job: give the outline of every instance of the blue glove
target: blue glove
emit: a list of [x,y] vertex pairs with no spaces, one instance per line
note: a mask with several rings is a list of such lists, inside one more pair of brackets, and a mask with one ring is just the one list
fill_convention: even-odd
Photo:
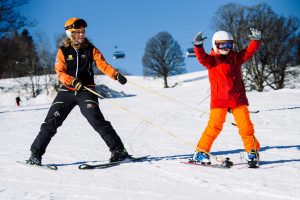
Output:
[[250,35],[249,36],[250,39],[255,40],[261,40],[261,32],[259,30],[252,28],[250,28],[250,30],[252,34]]
[[194,39],[194,44],[195,46],[199,46],[203,45],[204,41],[207,37],[202,38],[204,37],[202,37],[202,32],[198,32],[200,33],[197,33]]

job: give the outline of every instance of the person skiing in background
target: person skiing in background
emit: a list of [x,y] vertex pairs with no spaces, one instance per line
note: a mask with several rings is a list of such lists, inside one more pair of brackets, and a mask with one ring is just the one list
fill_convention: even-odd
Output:
[[228,109],[230,109],[235,119],[241,137],[243,141],[245,151],[248,153],[248,161],[249,167],[258,167],[260,145],[254,134],[254,128],[250,118],[248,107],[248,101],[242,78],[241,65],[249,59],[258,49],[261,43],[261,32],[253,28],[249,28],[252,34],[249,36],[251,40],[249,45],[244,49],[239,52],[234,51],[233,48],[234,39],[231,33],[224,31],[219,31],[213,34],[212,43],[213,48],[209,54],[206,53],[203,46],[204,41],[207,37],[202,37],[202,33],[200,32],[195,36],[194,43],[194,51],[199,62],[208,69],[208,73],[211,90],[210,115],[208,123],[198,142],[192,161],[207,165],[211,164],[209,154],[212,144],[222,130]]
[[61,126],[63,122],[74,107],[78,105],[81,112],[91,125],[100,135],[105,142],[111,152],[110,162],[120,161],[130,157],[125,148],[120,138],[109,121],[106,121],[99,108],[97,96],[84,89],[85,86],[91,89],[95,89],[94,76],[92,65],[94,61],[100,71],[115,80],[117,80],[122,84],[126,84],[127,80],[125,77],[114,68],[106,62],[102,54],[85,36],[87,24],[84,19],[72,18],[65,22],[65,31],[67,36],[62,45],[58,50],[55,65],[55,71],[62,85],[48,112],[44,122],[41,126],[40,131],[31,146],[31,155],[27,163],[34,165],[41,165],[42,157],[51,139],[57,133],[57,128]]
[[21,100],[19,96],[17,97],[16,98],[16,102],[17,106],[21,106],[20,105]]

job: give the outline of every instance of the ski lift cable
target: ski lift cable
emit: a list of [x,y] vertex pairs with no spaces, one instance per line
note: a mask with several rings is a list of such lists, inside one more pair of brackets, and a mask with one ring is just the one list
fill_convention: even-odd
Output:
[[[191,108],[189,109],[195,110],[201,113],[201,116],[205,114],[207,115],[211,114],[209,112],[198,109],[198,108],[185,103],[172,97],[165,95],[156,91],[152,90],[148,88],[133,82],[133,81],[128,80],[127,82],[132,85],[138,88],[145,90],[162,97],[177,103],[185,106]],[[225,123],[235,126],[236,126],[236,123],[232,122],[225,121]],[[210,95],[206,97],[204,98],[207,99]]]
[[[145,117],[141,115],[138,115],[138,114],[131,111],[125,107],[119,104],[115,103],[111,101],[108,102],[110,103],[114,106],[129,113],[133,116],[134,116],[142,121],[147,123],[155,127],[165,133],[166,133],[171,136],[179,140],[187,145],[194,147],[194,144],[182,138],[177,136],[177,135],[170,131],[157,124],[153,123],[152,121]],[[104,97],[96,91],[92,89],[85,86],[83,86],[84,88],[85,89],[90,92],[97,96],[101,99],[105,99],[105,97]]]

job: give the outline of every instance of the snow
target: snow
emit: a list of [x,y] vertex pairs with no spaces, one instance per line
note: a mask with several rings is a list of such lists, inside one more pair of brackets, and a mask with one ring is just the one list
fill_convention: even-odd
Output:
[[[300,86],[274,91],[260,92],[248,92],[247,95],[250,103],[249,110],[261,112],[250,114],[255,127],[256,135],[261,144],[261,165],[259,169],[250,169],[242,164],[236,165],[229,169],[223,169],[193,166],[180,163],[191,157],[197,142],[207,123],[209,110],[209,83],[206,71],[192,73],[171,77],[169,83],[172,88],[164,89],[162,80],[132,76],[128,77],[128,84],[122,85],[104,76],[96,76],[98,86],[102,84],[124,95],[120,98],[108,98],[100,101],[100,108],[104,115],[112,124],[122,139],[129,153],[136,156],[151,155],[147,161],[136,163],[128,163],[102,170],[78,170],[78,164],[85,162],[103,162],[109,158],[110,154],[104,142],[83,117],[76,106],[49,145],[43,159],[44,164],[57,164],[59,169],[55,171],[21,165],[15,161],[23,161],[30,156],[30,146],[37,134],[55,95],[48,96],[44,93],[33,99],[21,95],[22,102],[20,107],[15,106],[15,98],[18,92],[2,89],[0,93],[0,161],[0,199],[52,200],[141,199],[145,200],[160,199],[170,199],[174,200],[191,199],[231,200],[236,199],[250,200],[254,199],[291,200],[300,200],[300,131]],[[211,153],[217,156],[228,157],[235,163],[246,162],[240,158],[243,154],[243,146],[236,127],[230,124],[235,121],[229,113],[223,130],[215,142]],[[19,84],[11,79],[0,80],[0,88],[14,88]]]

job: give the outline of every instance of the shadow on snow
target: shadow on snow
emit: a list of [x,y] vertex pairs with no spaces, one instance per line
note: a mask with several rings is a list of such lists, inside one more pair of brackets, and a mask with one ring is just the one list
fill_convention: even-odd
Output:
[[[150,157],[144,160],[138,161],[141,162],[147,162],[149,163],[154,162],[158,162],[162,160],[186,160],[192,157],[194,155],[192,154],[183,154],[179,155],[174,155],[160,156]],[[60,166],[70,166],[83,164],[88,163],[104,163],[109,161],[107,160],[95,160],[93,161],[83,161],[68,163],[55,164],[51,164],[51,165]],[[294,162],[300,162],[300,159],[296,159],[286,160],[282,160],[264,161],[260,161],[260,165],[280,164]],[[260,152],[263,152],[272,149],[283,149],[296,148],[300,151],[300,145],[292,145],[288,146],[266,146],[261,148]],[[213,155],[218,156],[226,155],[231,154],[237,154],[245,151],[243,150],[245,149],[238,149],[234,150],[229,150],[225,151],[211,152]]]

